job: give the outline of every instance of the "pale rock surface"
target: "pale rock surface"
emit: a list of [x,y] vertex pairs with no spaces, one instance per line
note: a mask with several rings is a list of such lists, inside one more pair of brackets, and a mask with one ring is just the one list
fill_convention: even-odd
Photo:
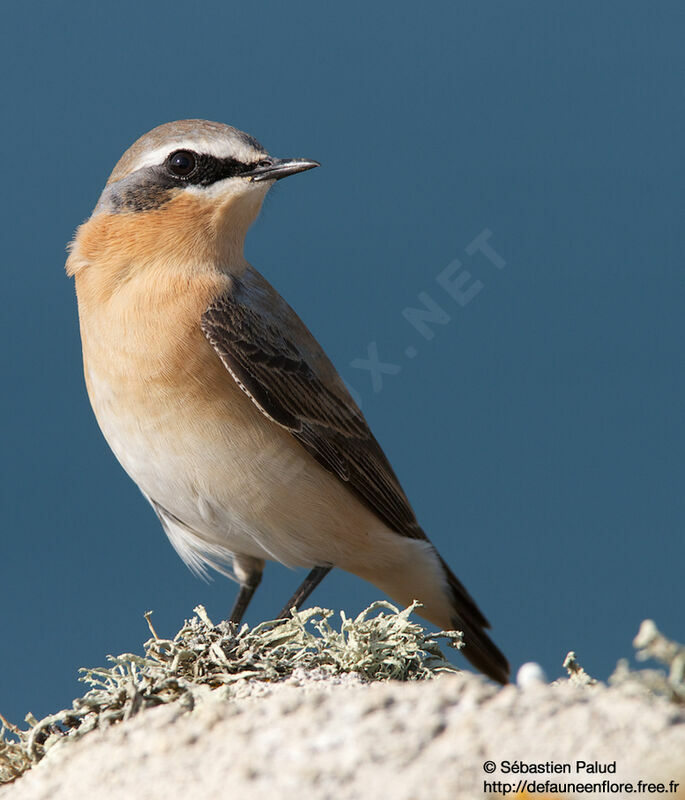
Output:
[[[190,713],[174,704],[147,711],[123,723],[52,749],[44,761],[15,783],[0,789],[0,800],[190,800],[211,798],[363,800],[367,798],[402,800],[454,800],[501,796],[485,791],[484,781],[517,780],[522,775],[504,775],[498,770],[503,759],[533,762],[617,761],[616,775],[527,775],[534,779],[635,781],[640,778],[685,782],[685,710],[637,690],[540,684],[500,689],[468,673],[412,683],[363,683],[354,676],[332,677],[298,672],[290,680],[277,684],[243,682],[231,688],[229,695],[207,691]],[[482,768],[487,759],[498,763],[497,771],[489,776]]]

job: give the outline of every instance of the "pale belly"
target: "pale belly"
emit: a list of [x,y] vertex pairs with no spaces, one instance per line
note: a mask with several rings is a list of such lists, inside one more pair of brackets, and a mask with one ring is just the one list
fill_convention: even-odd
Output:
[[205,542],[235,554],[276,560],[294,567],[333,563],[350,569],[368,548],[374,532],[385,526],[355,498],[339,480],[320,466],[287,431],[266,418],[227,374],[219,399],[213,391],[210,399],[198,384],[186,391],[148,380],[132,385],[99,375],[87,366],[87,381],[91,402],[103,434],[120,463],[147,497],[164,508]]

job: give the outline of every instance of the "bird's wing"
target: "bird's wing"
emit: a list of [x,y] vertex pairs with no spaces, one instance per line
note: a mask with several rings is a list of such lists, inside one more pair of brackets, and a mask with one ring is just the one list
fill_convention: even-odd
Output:
[[232,288],[209,306],[202,318],[202,330],[239,386],[267,418],[287,429],[318,462],[335,475],[384,522],[397,533],[413,538],[425,538],[399,482],[381,448],[373,436],[361,412],[345,388],[337,373],[314,338],[294,312],[266,281],[252,270],[249,282],[234,279]]

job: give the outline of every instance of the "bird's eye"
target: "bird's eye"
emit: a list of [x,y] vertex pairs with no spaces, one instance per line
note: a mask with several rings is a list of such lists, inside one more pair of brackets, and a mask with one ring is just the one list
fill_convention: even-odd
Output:
[[196,166],[196,158],[194,153],[184,150],[179,150],[169,156],[167,163],[168,168],[176,177],[187,177],[192,173]]

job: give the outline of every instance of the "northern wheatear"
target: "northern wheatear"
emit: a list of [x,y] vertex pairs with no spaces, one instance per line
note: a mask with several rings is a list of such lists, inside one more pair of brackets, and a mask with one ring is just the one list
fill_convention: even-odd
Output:
[[508,682],[508,661],[485,633],[488,621],[423,532],[391,467],[361,413],[317,341],[281,296],[243,257],[244,237],[275,180],[319,166],[314,160],[272,158],[254,138],[232,127],[198,119],[162,124],[138,140],[117,163],[91,216],[78,230],[65,268],[76,284],[87,390],[100,427],[120,463],[150,501],[176,551],[193,571],[203,574],[208,566],[237,579],[241,586],[230,619],[239,622],[261,578],[265,559],[313,569],[284,610],[301,604],[333,565],[368,580],[399,603],[421,602],[420,614],[441,628],[463,630],[466,657],[479,669],[499,682]]

